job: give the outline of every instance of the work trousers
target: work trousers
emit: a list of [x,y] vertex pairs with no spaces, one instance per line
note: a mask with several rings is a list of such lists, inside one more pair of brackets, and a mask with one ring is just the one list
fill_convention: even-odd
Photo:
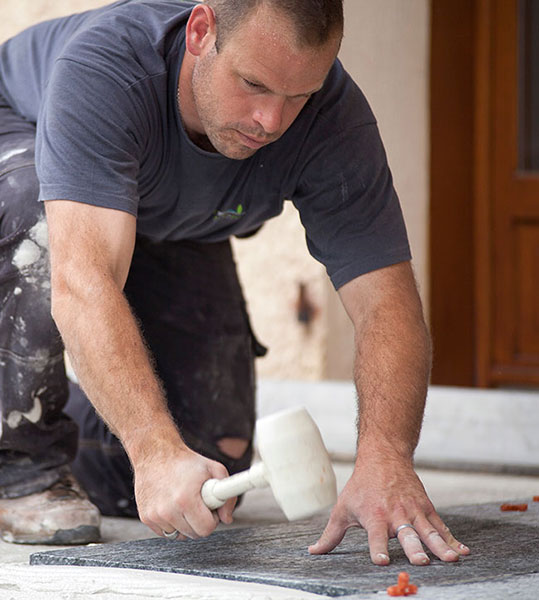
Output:
[[[39,187],[34,162],[35,126],[14,113],[0,96],[0,498],[14,498],[49,488],[70,468],[104,515],[136,516],[131,465],[118,439],[108,430],[79,386],[66,380],[63,343],[50,314],[50,278],[46,223],[43,205],[37,200]],[[136,317],[166,393],[169,409],[187,444],[197,452],[223,463],[231,474],[250,466],[255,412],[254,356],[264,352],[252,333],[229,242],[207,244],[188,241],[153,242],[138,235],[124,293]],[[250,445],[242,457],[235,460],[221,453],[216,443],[225,436],[247,439]]]

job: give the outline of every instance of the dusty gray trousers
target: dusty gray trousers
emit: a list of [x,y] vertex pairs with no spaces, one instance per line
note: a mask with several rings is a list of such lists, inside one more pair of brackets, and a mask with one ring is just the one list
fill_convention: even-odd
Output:
[[[17,115],[0,99],[0,497],[16,497],[44,489],[56,482],[72,461],[72,470],[104,514],[135,515],[131,466],[118,440],[110,433],[78,386],[70,385],[70,395],[63,360],[63,344],[50,314],[50,281],[43,205],[37,201],[38,183],[34,165],[34,126]],[[234,460],[220,453],[216,443],[223,437],[240,437],[251,441],[254,427],[254,355],[259,347],[252,334],[229,243],[203,244],[186,241],[155,243],[138,237],[125,292],[156,362],[156,368],[166,390],[169,408],[191,448],[225,464],[231,473],[249,466],[252,452],[250,447],[242,458]]]

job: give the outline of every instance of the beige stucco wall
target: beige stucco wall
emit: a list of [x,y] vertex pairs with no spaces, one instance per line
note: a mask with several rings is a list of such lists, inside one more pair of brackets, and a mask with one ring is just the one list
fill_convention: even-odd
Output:
[[[427,292],[428,144],[428,115],[427,111],[429,0],[345,0],[346,28],[341,57],[346,67],[365,92],[377,116],[408,225],[416,270],[424,298]],[[325,275],[324,268],[310,257],[305,247],[303,231],[294,208],[288,205],[282,216],[268,223],[255,238],[235,242],[236,254],[255,329],[262,341],[272,348],[267,357],[257,362],[259,376],[313,380],[328,377],[350,377],[352,361],[352,338],[350,325]],[[0,41],[37,21],[106,4],[107,0],[0,0]],[[317,311],[309,328],[296,320],[299,283],[306,283],[308,296]]]
[[346,33],[341,53],[344,64],[367,96],[376,115],[405,215],[413,253],[415,269],[423,297],[427,299],[428,283],[428,265],[427,238],[429,167],[429,111],[428,107],[430,7],[430,0],[345,0],[346,16]]

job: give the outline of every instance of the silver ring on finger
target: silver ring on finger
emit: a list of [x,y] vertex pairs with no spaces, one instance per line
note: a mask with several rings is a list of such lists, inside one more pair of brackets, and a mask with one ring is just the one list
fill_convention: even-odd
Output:
[[413,525],[409,523],[405,523],[400,525],[395,529],[395,536],[398,536],[399,532],[406,528],[410,528],[415,532],[417,533],[417,531]]
[[175,541],[178,537],[179,535],[179,531],[175,529],[175,530],[171,532],[167,532],[163,530],[162,531],[163,536],[167,539],[171,541]]

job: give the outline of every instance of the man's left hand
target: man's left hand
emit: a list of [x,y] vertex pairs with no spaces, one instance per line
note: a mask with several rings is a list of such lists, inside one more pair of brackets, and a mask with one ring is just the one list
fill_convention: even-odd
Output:
[[311,554],[323,554],[329,552],[339,545],[348,529],[352,527],[363,527],[367,532],[372,562],[378,565],[389,565],[388,541],[391,537],[397,537],[411,565],[428,565],[430,560],[424,549],[424,545],[436,556],[446,562],[457,562],[460,555],[467,555],[471,551],[455,538],[437,513],[428,497],[422,484],[409,461],[396,458],[379,460],[371,458],[365,461],[359,457],[353,474],[340,495],[324,531],[318,541],[308,549]]

